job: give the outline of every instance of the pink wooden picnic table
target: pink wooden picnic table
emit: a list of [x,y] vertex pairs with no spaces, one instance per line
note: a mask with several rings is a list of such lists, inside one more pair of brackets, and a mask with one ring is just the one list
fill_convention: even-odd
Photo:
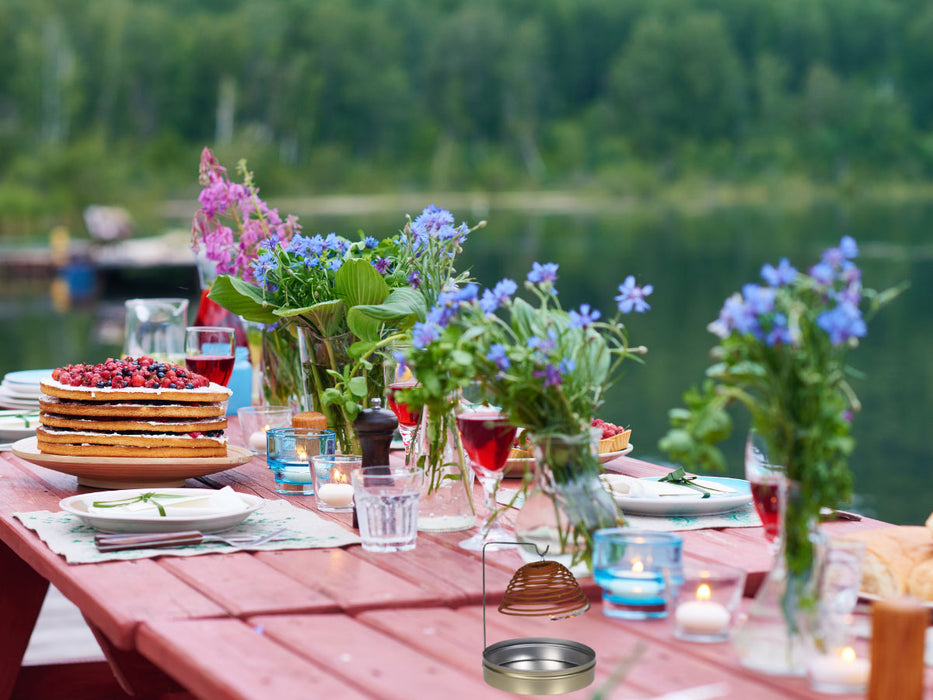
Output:
[[[465,533],[420,534],[415,551],[392,554],[369,554],[356,545],[343,548],[226,553],[69,565],[12,515],[16,512],[57,509],[61,498],[93,490],[77,486],[77,478],[26,462],[8,453],[0,453],[0,617],[7,631],[0,639],[0,698],[107,698],[116,697],[284,700],[292,698],[493,698],[513,696],[486,685],[482,673],[483,625],[481,556],[457,547]],[[587,614],[561,622],[499,615],[494,607],[522,560],[517,552],[486,550],[487,643],[518,637],[544,636],[571,639],[591,646],[597,653],[596,682],[566,698],[590,698],[602,687],[606,698],[649,698],[695,686],[721,682],[726,698],[823,698],[805,680],[766,676],[741,667],[730,643],[696,644],[674,639],[670,621],[622,622],[602,615],[599,590],[590,576],[579,581],[594,605]],[[108,662],[21,668],[22,658],[50,582],[79,608],[106,656]],[[749,596],[770,566],[771,554],[760,527],[683,531],[685,558],[698,561],[728,562],[749,572]],[[223,486],[313,509],[312,498],[276,495],[272,474],[260,456],[240,467],[187,483],[191,486]],[[628,457],[620,457],[612,466],[634,476],[661,474],[667,469]],[[835,522],[822,525],[833,533],[885,524],[864,518],[861,522]],[[235,418],[227,431],[232,442],[242,444]],[[321,513],[350,528],[350,515]],[[622,681],[615,682],[612,674],[635,659]],[[926,673],[926,689],[933,692],[933,677]]]

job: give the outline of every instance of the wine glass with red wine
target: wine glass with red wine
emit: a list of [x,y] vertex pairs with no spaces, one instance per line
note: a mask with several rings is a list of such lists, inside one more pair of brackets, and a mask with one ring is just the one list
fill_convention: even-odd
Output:
[[471,407],[457,412],[457,423],[463,445],[470,459],[472,468],[481,482],[484,492],[487,520],[475,535],[459,543],[460,547],[480,552],[486,542],[510,540],[515,538],[498,523],[495,494],[502,477],[504,468],[518,428],[509,423],[504,414],[493,408],[485,407],[481,408]]
[[404,447],[406,467],[410,464],[413,438],[421,422],[422,411],[400,400],[398,392],[418,386],[417,381],[403,359],[399,359],[398,354],[403,352],[404,344],[398,344],[394,346],[395,351],[388,355],[383,365],[387,405],[397,417],[399,423],[398,430]]
[[763,524],[765,537],[774,545],[779,533],[780,523],[780,485],[785,476],[784,468],[771,464],[763,436],[755,430],[749,430],[745,451],[745,476],[749,482],[755,508]]
[[192,326],[186,328],[185,362],[187,370],[203,375],[212,382],[226,386],[230,380],[235,360],[236,337],[234,328],[219,326]]

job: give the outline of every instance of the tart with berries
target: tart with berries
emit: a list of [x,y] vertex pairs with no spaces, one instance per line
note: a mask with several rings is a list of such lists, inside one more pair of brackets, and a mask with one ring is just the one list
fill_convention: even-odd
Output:
[[51,378],[41,381],[40,424],[36,432],[39,451],[47,454],[112,457],[226,457],[226,403],[231,391],[175,364],[158,362],[146,356],[119,360],[109,359],[99,364],[74,364],[54,369]]
[[631,434],[631,429],[621,427],[612,423],[597,418],[592,421],[592,429],[601,431],[598,446],[598,453],[603,454],[622,451],[628,448]]

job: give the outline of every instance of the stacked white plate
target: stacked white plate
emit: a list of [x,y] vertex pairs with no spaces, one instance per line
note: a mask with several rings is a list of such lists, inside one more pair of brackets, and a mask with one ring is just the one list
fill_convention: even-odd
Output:
[[40,386],[40,380],[51,376],[52,370],[26,370],[7,373],[0,384],[0,408],[31,410],[38,410],[38,401],[41,395]]

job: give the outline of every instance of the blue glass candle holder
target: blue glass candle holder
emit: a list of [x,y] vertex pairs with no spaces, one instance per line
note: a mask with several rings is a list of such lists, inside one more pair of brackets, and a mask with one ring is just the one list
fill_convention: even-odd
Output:
[[667,617],[670,601],[675,597],[683,579],[682,538],[675,533],[647,531],[624,528],[609,528],[595,531],[594,538],[593,569],[595,581],[603,590],[603,613],[610,617],[632,620]]
[[335,453],[336,439],[334,431],[324,429],[278,428],[266,431],[267,445],[267,465],[274,472],[277,493],[289,495],[313,495],[314,491],[311,469],[311,458],[316,455],[331,455]]

